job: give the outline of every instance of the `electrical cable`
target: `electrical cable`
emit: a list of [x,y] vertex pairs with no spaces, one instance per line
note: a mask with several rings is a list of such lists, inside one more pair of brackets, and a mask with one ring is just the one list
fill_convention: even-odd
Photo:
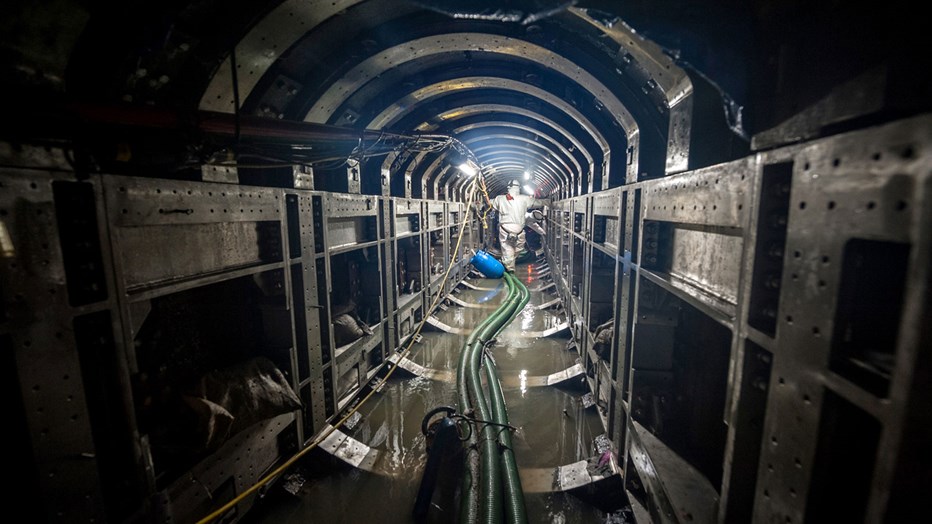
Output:
[[[245,142],[240,139],[239,109],[234,112],[234,144],[237,158],[245,156],[268,160],[277,163],[266,167],[279,167],[283,164],[290,165],[300,165],[328,170],[341,168],[351,160],[359,162],[365,159],[401,152],[439,152],[448,147],[453,147],[458,150],[465,147],[453,138],[445,135],[396,135],[379,130],[375,138],[367,138],[366,132],[371,134],[376,132],[364,130],[355,138],[356,143],[348,152],[338,153],[340,149],[344,149],[348,146],[329,143],[323,146],[317,145],[279,143]],[[221,165],[248,168],[261,168],[247,164],[242,167],[229,162]],[[179,167],[196,167],[204,163],[192,163]],[[316,154],[306,154],[313,150]],[[237,93],[233,94],[236,103]],[[236,71],[232,72],[235,80]],[[467,150],[470,157],[475,157]],[[217,165],[215,162],[207,165]],[[230,58],[235,61],[235,56]]]

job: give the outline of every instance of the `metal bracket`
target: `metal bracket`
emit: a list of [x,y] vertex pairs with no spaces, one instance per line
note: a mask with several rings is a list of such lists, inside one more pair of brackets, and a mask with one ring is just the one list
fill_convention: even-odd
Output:
[[355,429],[362,420],[363,418],[361,414],[357,411],[352,414],[343,425],[346,429],[351,431]]
[[613,451],[614,447],[611,441],[606,434],[601,434],[596,436],[592,443],[594,455],[601,455],[608,451]]
[[205,164],[201,166],[201,179],[206,182],[211,182],[231,184],[239,184],[239,180],[237,168],[234,166],[225,166]]

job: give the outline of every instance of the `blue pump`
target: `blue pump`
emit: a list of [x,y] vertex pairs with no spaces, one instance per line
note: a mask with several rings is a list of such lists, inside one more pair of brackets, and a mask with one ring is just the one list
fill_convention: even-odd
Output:
[[475,253],[470,262],[478,271],[488,278],[502,278],[505,271],[503,264],[495,258],[486,252],[480,250]]

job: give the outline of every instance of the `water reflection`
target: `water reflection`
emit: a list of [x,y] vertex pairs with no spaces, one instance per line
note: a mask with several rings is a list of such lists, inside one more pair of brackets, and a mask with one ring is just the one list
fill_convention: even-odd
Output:
[[503,284],[499,284],[496,288],[490,291],[486,292],[482,295],[478,297],[474,302],[482,304],[486,303],[495,298],[499,296],[503,288]]
[[[404,378],[397,375],[360,411],[364,419],[348,434],[379,451],[380,456],[374,471],[385,472],[384,476],[347,468],[321,468],[308,473],[311,478],[297,497],[285,496],[248,517],[247,522],[292,523],[315,521],[342,523],[377,521],[383,524],[411,522],[410,515],[426,459],[426,441],[420,430],[421,419],[428,410],[440,405],[457,405],[456,386],[453,382],[433,381],[422,377]],[[588,457],[593,437],[604,432],[596,411],[583,409],[578,399],[582,392],[571,389],[550,387],[527,387],[527,377],[550,374],[571,367],[579,355],[566,350],[567,337],[535,339],[526,336],[525,331],[540,331],[561,321],[554,313],[528,307],[520,313],[518,319],[501,334],[493,352],[500,375],[516,377],[518,386],[504,389],[510,420],[518,429],[513,438],[518,467],[555,467]],[[530,522],[578,523],[585,524],[605,521],[602,513],[570,495],[559,493],[527,494],[526,501]],[[466,336],[432,331],[423,333],[423,340],[414,347],[409,359],[428,368],[454,371]],[[444,311],[437,311],[437,317],[448,325],[467,328],[474,326],[488,314],[489,310],[453,306]],[[493,290],[463,290],[457,296],[464,301],[496,303],[504,297],[501,280],[476,279],[473,283]],[[429,522],[452,522],[458,518],[457,501],[436,498]],[[459,482],[459,471],[452,471],[441,480],[452,494]],[[553,295],[533,291],[530,304],[540,304],[552,299]],[[519,267],[519,279],[534,281]]]
[[521,318],[521,327],[522,331],[529,331],[532,329],[532,325],[535,318],[539,312],[530,308],[526,307],[520,314]]

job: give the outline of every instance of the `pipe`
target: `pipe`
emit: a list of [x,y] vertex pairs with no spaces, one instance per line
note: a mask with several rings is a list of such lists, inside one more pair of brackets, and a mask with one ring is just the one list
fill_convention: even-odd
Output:
[[69,103],[64,106],[64,113],[75,116],[85,122],[96,124],[180,131],[193,129],[216,136],[235,137],[238,127],[242,139],[281,141],[292,143],[325,142],[345,142],[356,145],[360,140],[395,140],[402,142],[413,140],[415,136],[366,129],[362,130],[324,124],[273,119],[249,115],[241,115],[237,127],[237,117],[233,114],[205,111],[186,112],[141,105],[118,104]]
[[[480,435],[479,431],[472,430],[467,441],[467,447],[464,456],[464,475],[461,494],[461,509],[460,522],[472,524],[478,522],[479,514],[480,462],[479,441]],[[470,334],[461,352],[457,370],[457,384],[461,413],[466,414],[475,413],[478,402],[473,402],[477,395],[470,379],[475,372],[472,363],[473,345],[480,335],[481,327],[499,312],[498,308],[478,326]]]
[[[495,434],[492,426],[486,423],[481,432],[472,430],[466,454],[466,473],[464,477],[461,516],[462,522],[473,523],[480,520],[485,523],[500,522],[502,513],[502,498],[500,464],[495,444]],[[520,294],[516,293],[514,283],[507,279],[508,295],[504,302],[475,328],[468,338],[460,359],[460,366],[458,370],[458,387],[461,403],[473,411],[474,417],[488,422],[492,415],[481,381],[480,369],[485,345],[492,335],[498,332],[513,315],[520,300]],[[479,506],[479,497],[476,493],[477,487],[481,492],[482,505]]]
[[[524,497],[514,453],[511,432],[501,429],[509,424],[503,393],[494,363],[484,352],[485,345],[507,327],[526,306],[530,299],[530,293],[526,286],[511,274],[504,274],[508,295],[501,305],[472,331],[461,353],[457,375],[459,396],[463,412],[471,412],[476,420],[493,422],[483,424],[481,431],[471,431],[466,456],[466,471],[463,484],[461,522],[472,524],[481,521],[485,524],[502,522],[504,501],[504,518],[510,524],[526,524],[527,518]],[[487,396],[482,385],[480,369],[484,362],[489,392]]]
[[[502,484],[500,462],[498,458],[496,433],[499,428],[486,423],[482,428],[480,454],[481,463],[480,472],[481,505],[480,510],[481,522],[488,524],[500,522],[502,514]],[[511,281],[507,280],[508,288],[508,298],[479,328],[479,335],[470,348],[470,376],[471,388],[475,394],[477,418],[484,421],[492,421],[492,413],[481,380],[480,370],[486,343],[512,315],[519,297]]]
[[[485,362],[488,386],[490,391],[489,395],[493,421],[500,424],[498,438],[500,445],[499,459],[503,476],[505,499],[505,522],[509,524],[522,524],[527,523],[527,516],[522,487],[513,449],[512,434],[506,429],[501,428],[509,424],[502,388],[494,362],[486,356]],[[508,322],[504,323],[495,334],[496,337],[524,308],[530,299],[530,293],[524,285],[511,274],[506,274],[506,280],[512,281],[517,291],[519,298],[518,304]]]
[[[505,517],[504,521],[509,524],[522,524],[527,523],[527,517],[524,498],[518,469],[515,458],[511,432],[507,427],[495,426],[498,431],[497,439],[500,445],[497,458],[499,462],[503,480],[503,488],[505,496],[504,513]],[[492,420],[498,424],[508,425],[509,421],[499,378],[494,365],[487,358],[486,365],[486,371],[490,393]]]
[[[527,287],[516,278],[513,274],[506,275],[513,280],[521,296],[518,307],[514,311],[512,315],[505,324],[505,326],[509,325],[525,307],[528,303],[530,299],[530,292]],[[497,336],[498,332],[494,335]]]
[[[461,494],[461,509],[460,522],[470,524],[478,521],[478,480],[479,476],[478,445],[479,433],[471,429],[464,454],[464,473]],[[470,335],[464,348],[461,352],[457,369],[457,387],[461,414],[470,414],[473,410],[473,404],[471,400],[467,378],[468,374],[469,347],[478,334],[478,330],[474,330]]]
[[[446,450],[453,448],[458,439],[456,425],[450,417],[454,412],[452,408],[442,407],[431,411],[424,418],[422,422],[422,433],[426,436],[433,438],[433,442],[429,450],[428,457],[421,483],[417,495],[413,512],[413,516],[416,522],[425,522],[427,517],[431,499],[433,495]],[[433,415],[444,410],[448,414],[439,421],[432,430],[426,426]]]

